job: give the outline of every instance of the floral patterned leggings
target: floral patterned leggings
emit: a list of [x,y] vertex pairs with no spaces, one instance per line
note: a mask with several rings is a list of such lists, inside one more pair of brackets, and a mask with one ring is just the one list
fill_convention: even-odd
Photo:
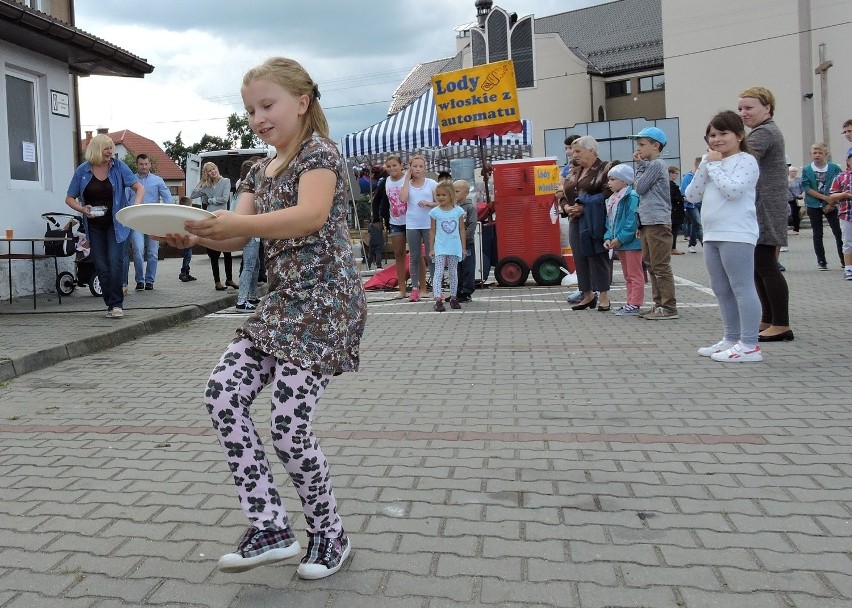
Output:
[[308,530],[329,537],[339,537],[342,528],[329,476],[328,463],[312,431],[311,423],[316,404],[327,386],[331,376],[307,371],[258,350],[250,339],[238,337],[231,342],[210,376],[204,401],[235,481],[241,507],[252,524],[259,528],[283,529],[290,524],[273,478],[265,451],[250,415],[251,405],[262,389],[272,383],[271,424],[273,449],[284,465],[301,500]]
[[451,255],[435,254],[434,259],[433,284],[433,295],[436,300],[442,299],[442,285],[445,263],[449,268],[449,288],[451,297],[456,297],[458,288],[458,265],[460,260],[459,256]]

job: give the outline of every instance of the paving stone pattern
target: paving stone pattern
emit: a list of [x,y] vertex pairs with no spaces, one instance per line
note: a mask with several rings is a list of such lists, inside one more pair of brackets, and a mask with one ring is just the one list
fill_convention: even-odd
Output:
[[[462,311],[432,312],[431,304],[392,300],[393,293],[372,293],[360,373],[335,377],[321,402],[314,426],[330,461],[341,513],[354,545],[351,561],[337,574],[317,582],[296,578],[295,562],[238,574],[219,574],[214,565],[221,554],[232,550],[246,524],[200,397],[211,368],[243,316],[225,312],[182,321],[163,331],[140,331],[134,339],[59,360],[0,383],[0,607],[322,607],[836,608],[852,606],[852,474],[849,391],[852,282],[843,282],[840,271],[817,272],[807,236],[801,236],[783,257],[791,287],[794,343],[766,344],[763,364],[724,365],[696,356],[695,350],[720,338],[720,323],[700,254],[675,257],[681,319],[660,323],[590,311],[570,311],[561,288],[484,289]],[[19,362],[51,336],[65,346],[77,327],[100,322],[100,310],[74,310],[76,295],[40,316],[0,307],[0,342]],[[173,280],[149,294],[131,295],[124,322],[157,324],[157,306],[133,308],[146,295],[191,308],[224,306],[206,280],[188,288]],[[274,471],[302,543],[305,539],[298,499],[278,462]],[[262,397],[254,411],[261,428],[268,422],[267,403]],[[624,287],[617,266],[613,302],[623,303]]]

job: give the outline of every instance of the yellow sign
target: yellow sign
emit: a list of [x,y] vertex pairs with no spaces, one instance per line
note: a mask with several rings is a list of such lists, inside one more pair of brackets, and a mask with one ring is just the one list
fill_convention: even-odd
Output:
[[561,182],[560,168],[555,164],[554,165],[534,166],[534,177],[535,195],[541,195],[554,194],[558,188]]
[[442,144],[519,132],[522,128],[518,103],[513,61],[507,60],[485,64],[472,68],[432,75],[432,84]]

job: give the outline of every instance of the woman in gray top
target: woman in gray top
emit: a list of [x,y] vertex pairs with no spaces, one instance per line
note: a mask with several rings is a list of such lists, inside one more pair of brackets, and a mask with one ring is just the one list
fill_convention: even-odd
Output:
[[783,136],[773,120],[775,101],[773,94],[763,87],[751,87],[741,93],[738,100],[738,111],[745,125],[751,129],[747,139],[749,150],[757,158],[760,174],[756,188],[756,209],[759,228],[759,236],[755,250],[755,281],[762,308],[759,341],[792,341],[794,336],[789,324],[789,295],[788,286],[778,267],[778,255],[781,247],[787,245],[787,172],[784,141]]
[[[190,199],[201,198],[203,208],[211,212],[219,210],[227,210],[231,198],[230,185],[230,180],[221,176],[217,166],[212,162],[206,162],[202,168],[202,176],[196,187],[190,194]],[[221,252],[207,247],[207,254],[210,259],[216,290],[225,290],[227,285],[238,290],[238,285],[233,281],[232,270],[232,257],[230,252]],[[220,280],[218,259],[221,253],[224,258],[226,280],[223,286]]]

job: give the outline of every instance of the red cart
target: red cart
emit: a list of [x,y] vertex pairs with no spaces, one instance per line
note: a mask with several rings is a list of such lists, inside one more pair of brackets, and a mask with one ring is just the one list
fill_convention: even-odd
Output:
[[562,253],[558,220],[554,223],[554,194],[550,193],[536,195],[534,166],[557,165],[556,157],[493,161],[494,191],[498,261],[495,265],[495,277],[501,286],[520,286],[526,282],[531,271],[537,284],[547,286],[560,284],[563,275],[561,268],[566,266]]

